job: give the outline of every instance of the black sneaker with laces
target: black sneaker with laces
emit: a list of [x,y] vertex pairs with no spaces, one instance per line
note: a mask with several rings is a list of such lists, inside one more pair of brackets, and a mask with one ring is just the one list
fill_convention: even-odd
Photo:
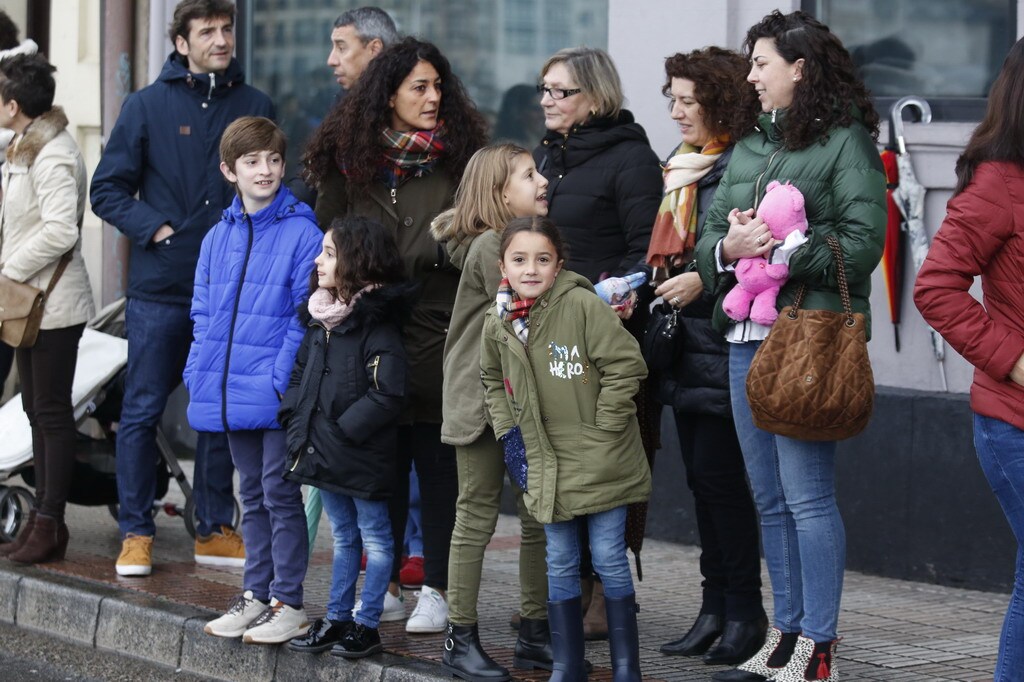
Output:
[[333,646],[330,653],[334,656],[352,659],[361,658],[382,652],[384,648],[381,642],[378,629],[368,627],[357,622],[342,639],[339,643]]

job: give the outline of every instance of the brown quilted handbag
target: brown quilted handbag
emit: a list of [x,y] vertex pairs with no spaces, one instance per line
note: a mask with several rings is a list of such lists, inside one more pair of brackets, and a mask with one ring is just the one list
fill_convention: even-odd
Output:
[[766,339],[755,354],[747,376],[746,391],[755,426],[769,432],[796,439],[812,441],[837,441],[854,436],[866,427],[873,409],[874,388],[873,375],[866,345],[865,319],[861,313],[853,313],[840,246],[834,235],[825,239],[833,254],[844,312],[840,313],[824,310],[800,310],[807,286],[800,287],[793,305],[784,307]]

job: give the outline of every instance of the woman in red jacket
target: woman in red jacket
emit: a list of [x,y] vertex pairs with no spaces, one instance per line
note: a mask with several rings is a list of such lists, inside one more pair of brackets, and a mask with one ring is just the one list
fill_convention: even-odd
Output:
[[[918,277],[915,288],[915,303],[924,317],[952,347],[976,367],[971,393],[975,443],[979,461],[1020,545],[1024,545],[1024,282],[1024,63],[1024,39],[1014,44],[989,94],[987,114],[976,129],[956,167],[958,182],[953,197],[947,205],[947,214]],[[1002,631],[995,680],[1001,682],[1024,679],[1024,550],[1019,548],[1014,589]],[[981,275],[984,305],[971,296],[969,290],[976,275]]]

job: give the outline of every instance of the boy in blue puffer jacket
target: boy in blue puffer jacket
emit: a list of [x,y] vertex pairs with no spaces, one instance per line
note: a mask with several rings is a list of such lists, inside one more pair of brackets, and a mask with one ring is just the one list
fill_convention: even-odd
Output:
[[303,582],[307,568],[308,538],[300,485],[283,479],[286,460],[286,436],[275,418],[304,332],[296,311],[306,296],[322,238],[312,210],[283,186],[285,135],[271,120],[260,117],[240,117],[225,130],[220,143],[221,171],[238,193],[218,224],[204,238],[196,271],[191,316],[194,322],[194,336],[183,378],[190,393],[189,422],[198,431],[227,431],[233,461],[238,471],[243,508],[242,533],[247,549],[242,594],[232,603],[226,614],[206,624],[205,631],[215,636],[243,638],[246,643],[280,643],[305,633],[308,624],[303,607]]

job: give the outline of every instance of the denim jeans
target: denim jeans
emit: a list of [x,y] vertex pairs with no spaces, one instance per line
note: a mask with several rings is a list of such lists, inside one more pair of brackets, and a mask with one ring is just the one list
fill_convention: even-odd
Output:
[[626,505],[609,510],[565,521],[545,525],[547,556],[548,597],[553,603],[581,596],[580,573],[581,536],[580,527],[585,524],[589,532],[589,540],[594,570],[603,582],[605,596],[612,598],[622,598],[634,593],[625,540]]
[[409,508],[405,536],[404,552],[406,556],[423,557],[423,547],[421,501],[418,477],[413,466],[409,475]]
[[286,436],[284,430],[246,430],[229,432],[228,437],[232,457],[239,474],[239,490],[243,508],[241,530],[246,549],[246,559],[243,580],[243,590],[251,590],[256,599],[267,602],[272,596],[292,607],[301,608],[303,603],[303,583],[308,565],[308,534],[300,484],[284,479],[287,456]]
[[367,553],[367,563],[365,577],[361,596],[362,606],[355,618],[356,622],[371,628],[378,628],[390,577],[393,558],[393,542],[387,500],[366,500],[321,489],[322,502],[332,526],[333,542],[332,579],[326,617],[333,621],[352,620],[356,583],[360,569],[361,554],[360,547]]
[[1024,674],[1024,593],[1024,504],[1024,431],[998,419],[974,414],[974,435],[977,454],[983,471],[1004,512],[1018,543],[1014,586],[1000,636],[1000,647],[994,678],[995,682],[1008,682],[1021,679]]
[[[156,495],[157,469],[160,457],[155,440],[155,433],[171,393],[180,382],[192,339],[192,325],[189,306],[154,302],[129,298],[125,313],[128,354],[123,403],[116,445],[117,482],[120,506],[119,523],[122,536],[128,533],[150,536],[156,534],[151,508]],[[232,525],[234,512],[232,485],[233,468],[226,437],[222,434],[200,433],[196,449],[193,488],[198,518],[197,534],[206,535],[222,525]]]
[[844,527],[835,499],[835,442],[802,441],[772,434],[754,426],[746,394],[746,376],[760,342],[730,344],[729,370],[732,407],[736,428],[760,521],[765,558],[774,596],[774,625],[784,633],[800,632],[817,643],[835,640],[843,582],[846,548]]

